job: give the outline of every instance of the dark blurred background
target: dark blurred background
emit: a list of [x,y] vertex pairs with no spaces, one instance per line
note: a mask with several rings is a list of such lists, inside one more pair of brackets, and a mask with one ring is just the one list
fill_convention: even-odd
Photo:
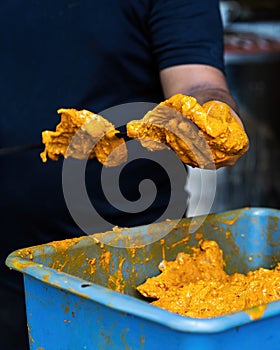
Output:
[[[250,139],[250,150],[238,161],[236,165],[230,168],[219,169],[217,173],[217,190],[211,212],[216,212],[248,206],[258,206],[274,208],[280,208],[280,128],[279,124],[280,112],[280,0],[240,0],[236,1],[222,0],[220,5],[224,27],[225,57],[227,79],[231,90],[239,105],[240,114]],[[193,188],[197,187],[192,196],[189,214],[191,216],[196,206],[201,184],[194,175],[198,170],[191,170],[191,181]],[[202,205],[196,214],[203,214],[206,209]]]

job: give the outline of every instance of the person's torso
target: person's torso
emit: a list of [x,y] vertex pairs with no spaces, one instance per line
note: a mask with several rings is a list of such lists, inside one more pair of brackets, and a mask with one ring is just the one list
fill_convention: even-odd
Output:
[[1,54],[0,58],[1,68],[1,90],[0,147],[22,145],[40,142],[41,130],[54,128],[58,121],[57,109],[61,107],[67,108],[88,109],[97,113],[106,108],[122,103],[136,101],[147,101],[158,102],[162,97],[159,75],[150,45],[147,18],[150,1],[121,0],[113,1],[108,0],[100,1],[85,0],[76,2],[65,0],[44,2],[40,1],[12,1],[4,0],[1,5]]

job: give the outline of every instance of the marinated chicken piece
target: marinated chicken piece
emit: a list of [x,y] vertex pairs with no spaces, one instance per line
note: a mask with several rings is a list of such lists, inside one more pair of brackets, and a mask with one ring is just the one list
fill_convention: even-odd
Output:
[[56,127],[56,131],[46,131],[42,132],[42,140],[45,145],[45,149],[40,155],[43,162],[47,162],[47,156],[53,160],[58,160],[61,155],[66,158],[71,157],[79,159],[91,159],[95,157],[103,164],[109,167],[119,165],[127,160],[127,150],[124,139],[116,136],[118,132],[110,122],[101,116],[86,110],[66,109],[58,109],[58,113],[61,114],[61,121]]
[[152,304],[175,313],[185,316],[199,318],[204,318],[215,317],[257,306],[280,299],[280,263],[272,270],[261,268],[255,271],[251,271],[246,274],[235,273],[231,275],[226,274],[224,270],[224,262],[222,258],[222,252],[217,243],[213,241],[204,240],[199,243],[199,248],[194,248],[193,254],[179,253],[175,261],[163,261],[159,267],[161,274],[155,277],[149,278],[141,285],[136,288],[145,297],[156,299]]
[[139,139],[142,145],[146,148],[152,151],[162,149],[167,146],[175,151],[179,158],[185,163],[193,167],[206,168],[210,169],[233,165],[248,149],[248,138],[240,122],[231,112],[229,106],[224,103],[216,101],[211,101],[206,103],[201,106],[194,97],[177,94],[162,102],[140,120],[133,120],[127,124],[127,133],[129,137]]
[[184,285],[201,280],[210,280],[216,278],[223,280],[226,278],[226,274],[223,269],[224,263],[222,256],[222,252],[215,241],[204,240],[200,242],[199,248],[193,247],[193,254],[179,253],[174,261],[162,261],[158,268],[162,273],[158,276],[147,279],[144,284],[137,287],[138,291],[145,296],[151,298],[162,298],[170,288],[180,288]]

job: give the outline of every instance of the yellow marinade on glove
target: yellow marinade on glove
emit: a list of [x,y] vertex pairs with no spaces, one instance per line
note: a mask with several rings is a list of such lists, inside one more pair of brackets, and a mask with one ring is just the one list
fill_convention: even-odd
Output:
[[249,144],[247,135],[239,119],[227,104],[217,101],[209,101],[201,106],[194,97],[177,94],[162,102],[140,120],[133,120],[127,124],[127,133],[129,137],[139,139],[143,146],[152,151],[162,149],[167,146],[173,150],[183,162],[193,167],[207,168],[212,169],[232,165],[248,150]]
[[91,159],[96,157],[101,163],[108,167],[118,165],[126,161],[127,157],[127,151],[124,139],[116,136],[119,131],[115,129],[113,124],[101,116],[86,110],[66,109],[58,109],[58,113],[61,114],[61,121],[56,127],[56,131],[49,131],[47,130],[42,132],[42,140],[45,145],[45,149],[40,155],[43,162],[47,162],[47,156],[53,160],[58,160],[60,156],[77,158],[78,159]]

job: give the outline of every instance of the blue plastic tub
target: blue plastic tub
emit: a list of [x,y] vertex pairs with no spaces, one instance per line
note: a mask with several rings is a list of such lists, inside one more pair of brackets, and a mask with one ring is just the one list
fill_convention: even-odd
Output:
[[[191,246],[197,245],[200,238],[215,239],[223,250],[227,272],[244,272],[261,267],[273,268],[280,259],[280,229],[279,224],[280,210],[261,208],[244,208],[218,214],[210,214],[194,235],[189,233],[190,218],[183,220],[169,233],[172,222],[167,222],[123,230],[117,234],[114,231],[72,240],[67,240],[19,250],[9,255],[6,262],[8,266],[23,273],[30,344],[32,350],[45,350],[142,349],[154,350],[173,349],[179,350],[206,349],[280,349],[280,301],[275,302],[248,310],[210,319],[197,319],[184,317],[159,308],[146,302],[134,288],[150,277],[159,274],[158,265],[164,257],[169,260],[175,258],[178,252],[189,251]],[[163,239],[148,245],[136,248],[119,248],[99,242],[101,240],[124,240],[127,233],[146,236],[160,232],[169,232]]]

